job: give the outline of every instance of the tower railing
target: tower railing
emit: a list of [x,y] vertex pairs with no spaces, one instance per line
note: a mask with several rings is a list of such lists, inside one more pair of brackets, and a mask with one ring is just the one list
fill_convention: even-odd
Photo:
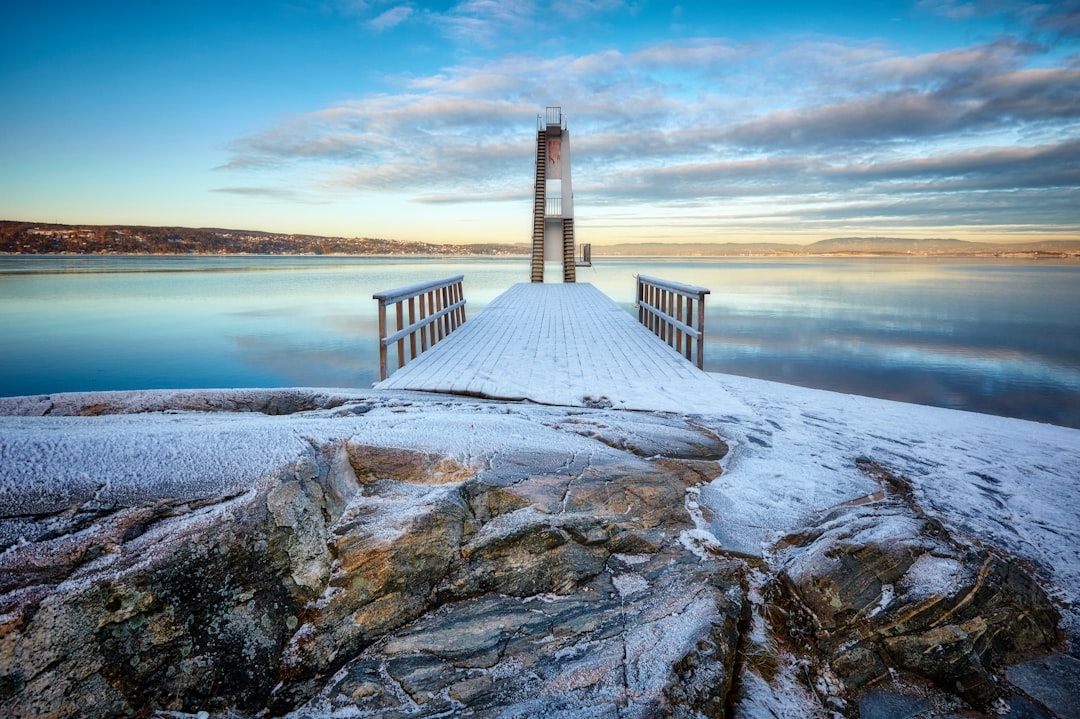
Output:
[[562,217],[562,197],[557,197],[547,196],[545,199],[545,217]]
[[704,347],[704,301],[709,289],[646,276],[640,274],[637,278],[637,304],[639,321],[688,360],[694,361],[699,369],[703,369]]

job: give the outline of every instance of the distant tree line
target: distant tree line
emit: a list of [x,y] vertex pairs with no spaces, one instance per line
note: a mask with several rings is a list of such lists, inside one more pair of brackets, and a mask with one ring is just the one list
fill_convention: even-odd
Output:
[[398,254],[407,255],[494,255],[525,254],[526,245],[477,244],[473,245],[453,245],[397,241],[388,239],[327,237],[226,229],[169,227],[70,225],[0,221],[0,253],[19,254],[343,254],[370,255]]
[[[403,255],[527,255],[530,247],[526,243],[510,244],[484,243],[447,245],[373,238],[344,238],[211,228],[73,225],[0,221],[0,254],[259,254],[282,255],[298,254]],[[673,256],[698,257],[773,256],[915,256],[1080,257],[1080,239],[1005,244],[944,239],[921,239],[878,237],[851,237],[823,240],[802,245],[758,242],[692,243],[658,242],[593,245],[593,256]]]

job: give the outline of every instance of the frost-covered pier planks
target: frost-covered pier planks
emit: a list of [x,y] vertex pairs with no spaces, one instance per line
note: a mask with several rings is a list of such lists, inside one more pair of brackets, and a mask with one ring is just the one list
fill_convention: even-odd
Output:
[[447,338],[375,386],[380,389],[429,391],[572,406],[605,405],[629,409],[655,407],[658,398],[671,409],[700,404],[701,396],[723,394],[716,381],[655,336],[618,305],[590,284],[557,284],[525,283],[512,286]]

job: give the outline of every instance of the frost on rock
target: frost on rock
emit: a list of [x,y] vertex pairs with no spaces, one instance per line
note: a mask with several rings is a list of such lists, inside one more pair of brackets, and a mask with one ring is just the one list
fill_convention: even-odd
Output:
[[647,412],[597,407],[558,407],[413,393],[331,390],[240,390],[81,394],[0,400],[0,716],[174,715],[331,717],[336,716],[678,717],[855,716],[868,693],[915,686],[936,707],[962,708],[965,717],[1010,691],[1003,670],[1014,650],[1039,655],[1053,641],[1058,607],[1067,637],[1075,642],[1080,590],[1077,431],[717,376],[728,404],[704,391],[674,412],[670,396]]
[[337,408],[350,403],[354,407],[363,396],[343,390],[299,389],[241,389],[208,391],[204,390],[165,390],[80,392],[20,397],[0,398],[0,416],[92,416],[157,412],[251,412],[269,415],[287,415],[306,411]]
[[903,479],[864,459],[861,466],[886,481],[884,492],[834,508],[805,530],[783,539],[776,557],[781,572],[770,591],[791,610],[790,628],[821,653],[820,677],[837,677],[846,689],[855,693],[881,682],[898,669],[956,694],[977,709],[988,710],[1002,694],[993,674],[1017,653],[1050,649],[1057,639],[1058,613],[1032,574],[997,553],[961,542],[910,502],[909,488]]
[[515,407],[489,402],[376,394],[348,399],[365,411],[347,412],[348,403],[257,396],[258,406],[303,408],[290,413],[256,414],[240,395],[180,394],[178,412],[165,395],[49,398],[68,415],[2,417],[4,466],[0,676],[0,713],[12,716],[222,712],[240,716],[394,713],[437,716],[463,707],[538,716],[618,712],[623,716],[716,714],[730,692],[742,605],[739,565],[688,553],[676,539],[695,526],[683,502],[688,488],[720,470],[715,458],[726,452],[716,433],[677,417],[629,416],[618,411]]

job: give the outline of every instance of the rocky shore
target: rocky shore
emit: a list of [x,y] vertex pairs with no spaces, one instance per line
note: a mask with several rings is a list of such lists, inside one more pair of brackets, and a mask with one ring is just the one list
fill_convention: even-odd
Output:
[[774,525],[750,520],[766,503],[742,504],[724,481],[754,482],[770,493],[782,418],[636,412],[379,392],[251,391],[95,394],[0,400],[0,714],[5,716],[416,717],[1043,717],[1080,717],[1072,575],[1016,553],[956,513],[941,512],[910,464],[856,440],[812,460],[785,452],[788,487],[805,486],[790,468],[821,461],[837,475],[837,492]]

